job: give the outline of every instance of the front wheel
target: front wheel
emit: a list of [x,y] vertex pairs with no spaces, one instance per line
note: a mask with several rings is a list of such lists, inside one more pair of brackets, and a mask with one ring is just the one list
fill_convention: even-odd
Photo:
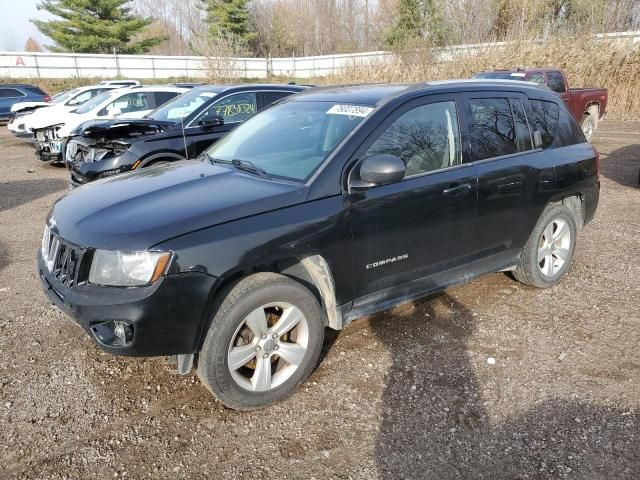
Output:
[[272,273],[258,273],[245,278],[228,288],[214,317],[199,355],[197,372],[204,385],[227,407],[240,410],[252,410],[273,404],[289,396],[310,375],[320,356],[324,333],[324,318],[321,308],[313,294],[301,284],[287,277]]
[[523,250],[520,262],[513,274],[516,279],[522,283],[540,288],[546,288],[557,284],[568,270],[575,248],[577,231],[576,224],[572,211],[564,205],[554,205],[546,209],[541,216]]

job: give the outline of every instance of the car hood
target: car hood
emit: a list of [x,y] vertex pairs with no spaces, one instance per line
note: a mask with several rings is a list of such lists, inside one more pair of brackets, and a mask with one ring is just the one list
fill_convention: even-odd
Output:
[[107,139],[111,140],[132,138],[147,135],[151,135],[169,130],[175,127],[176,123],[165,121],[157,121],[149,119],[118,119],[114,120],[93,120],[82,123],[70,133],[74,136],[81,136],[98,139]]
[[39,109],[33,112],[29,120],[29,129],[38,129],[47,127],[53,125],[64,123],[71,108],[63,105],[51,105],[50,107]]
[[53,106],[51,103],[38,101],[31,102],[22,102],[14,104],[11,108],[11,112],[13,113],[40,108]]
[[52,212],[52,221],[61,236],[68,241],[81,246],[115,250],[145,250],[165,240],[200,229],[300,203],[307,199],[308,189],[304,186],[259,178],[248,173],[198,160],[187,160],[130,173],[92,183],[78,189],[61,198],[55,205]]

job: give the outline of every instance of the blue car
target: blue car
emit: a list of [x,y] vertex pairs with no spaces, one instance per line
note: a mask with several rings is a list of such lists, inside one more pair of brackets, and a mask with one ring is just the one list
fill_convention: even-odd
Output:
[[8,120],[11,116],[11,109],[14,104],[21,102],[47,102],[51,101],[51,97],[38,87],[32,85],[22,84],[0,84],[0,120]]

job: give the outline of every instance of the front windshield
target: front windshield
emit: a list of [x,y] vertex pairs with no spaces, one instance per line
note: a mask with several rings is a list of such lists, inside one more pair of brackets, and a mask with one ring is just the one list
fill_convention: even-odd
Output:
[[[111,90],[98,95],[92,99],[88,101],[76,109],[75,108],[74,113],[83,114],[87,113],[93,110],[103,104],[103,103],[116,96],[119,95],[118,90]],[[122,92],[120,90],[120,95]]]
[[202,105],[217,95],[213,92],[194,89],[179,96],[173,100],[168,102],[154,111],[148,114],[147,118],[158,121],[170,121],[177,122],[187,117]]
[[64,102],[78,91],[78,89],[72,89],[74,90],[65,91],[57,94],[53,96],[51,102],[52,104],[56,104]]
[[238,127],[208,149],[206,153],[212,161],[218,160],[227,161],[237,160],[250,162],[269,175],[302,181],[306,181],[336,147],[374,108],[368,106],[336,104],[332,102],[315,102],[293,101],[276,105],[258,114]]

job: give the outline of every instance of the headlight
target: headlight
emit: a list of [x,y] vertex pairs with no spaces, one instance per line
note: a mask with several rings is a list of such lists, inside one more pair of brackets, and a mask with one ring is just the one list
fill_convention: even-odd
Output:
[[89,283],[107,286],[122,286],[126,287],[146,285],[156,281],[165,273],[171,257],[171,252],[153,252],[149,251],[135,252],[96,250],[94,254],[89,275]]

